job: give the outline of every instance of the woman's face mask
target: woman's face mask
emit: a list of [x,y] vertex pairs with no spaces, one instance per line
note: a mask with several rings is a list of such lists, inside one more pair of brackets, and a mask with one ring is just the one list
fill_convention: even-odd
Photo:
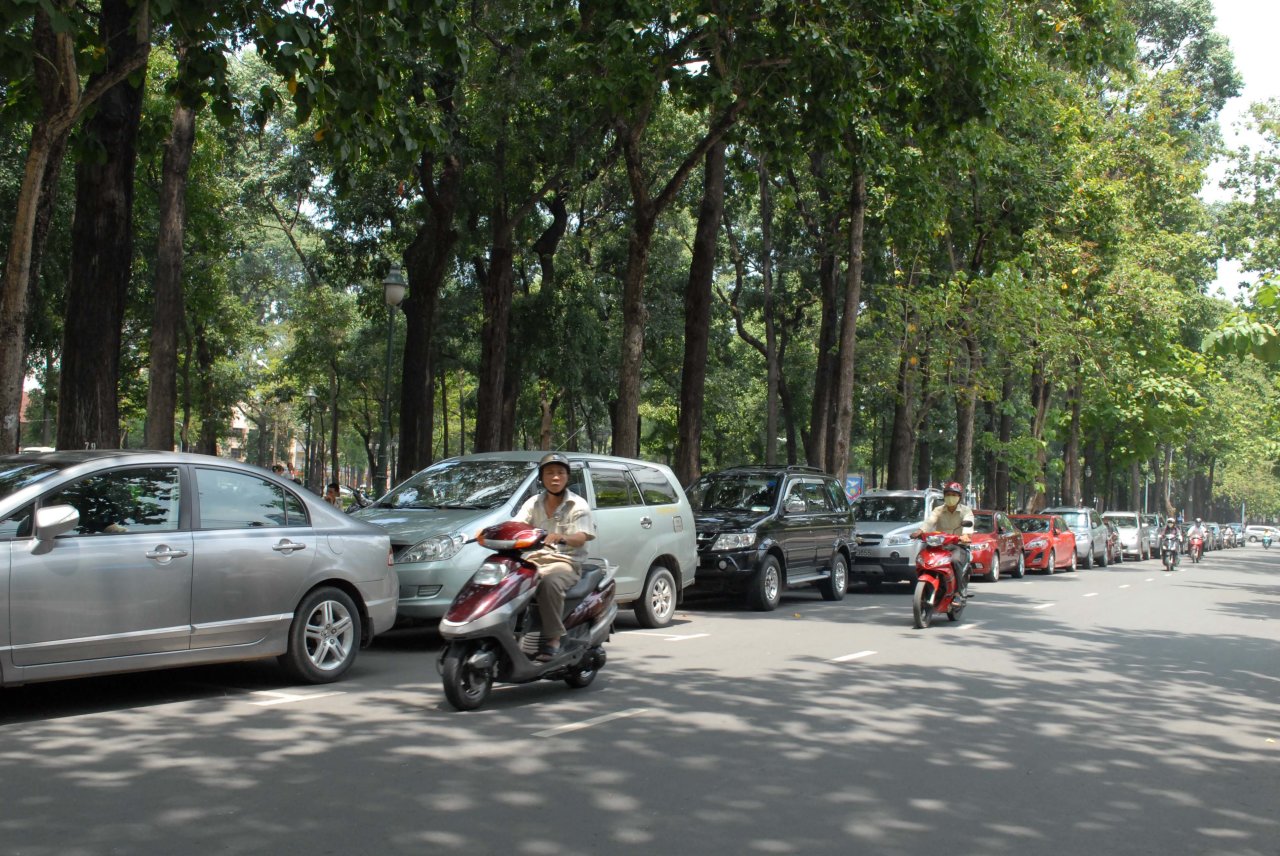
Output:
[[947,508],[952,509],[958,506],[960,497],[953,495],[948,495],[943,499]]

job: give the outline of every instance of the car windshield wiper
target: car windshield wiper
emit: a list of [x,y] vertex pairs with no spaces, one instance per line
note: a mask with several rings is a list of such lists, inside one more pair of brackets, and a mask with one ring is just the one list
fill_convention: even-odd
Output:
[[434,507],[449,509],[470,510],[479,510],[494,508],[498,503],[445,503]]

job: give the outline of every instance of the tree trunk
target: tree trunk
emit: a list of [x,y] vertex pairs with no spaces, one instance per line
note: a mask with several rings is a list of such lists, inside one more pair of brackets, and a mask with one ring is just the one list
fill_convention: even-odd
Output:
[[[119,364],[123,320],[131,273],[133,234],[132,215],[137,138],[144,88],[123,80],[105,92],[86,128],[86,144],[102,148],[105,158],[83,158],[76,169],[77,194],[63,341],[57,446],[63,449],[118,447],[120,434],[118,406]],[[101,42],[106,45],[107,73],[134,53],[139,37],[148,38],[128,0],[103,0],[100,22]]]
[[855,171],[848,208],[849,216],[848,260],[845,281],[845,291],[839,350],[839,364],[838,384],[835,395],[834,456],[830,462],[830,471],[842,484],[848,471],[853,408],[854,364],[856,341],[856,325],[861,299],[864,232],[867,197],[865,174],[859,165]]
[[956,437],[954,478],[967,488],[971,486],[972,480],[978,376],[981,366],[980,346],[971,330],[967,330],[963,338],[966,360],[960,387],[955,396],[956,410]]
[[1076,367],[1077,376],[1070,391],[1070,408],[1071,416],[1067,442],[1064,451],[1063,496],[1064,503],[1069,506],[1080,506],[1083,499],[1081,452],[1081,434],[1082,382],[1078,379],[1078,367]]
[[174,446],[174,419],[177,403],[177,360],[179,332],[184,321],[183,274],[183,247],[186,217],[185,196],[195,137],[195,110],[178,102],[173,109],[170,134],[163,160],[159,208],[159,226],[150,360],[149,364],[145,448],[170,451]]
[[913,353],[913,341],[907,339],[900,354],[897,383],[887,463],[887,488],[893,490],[912,489],[913,475],[912,471],[913,455],[916,445],[916,370],[912,363],[916,359]]
[[704,185],[692,251],[692,256],[685,294],[685,338],[680,391],[677,442],[673,469],[680,484],[689,485],[701,474],[701,437],[712,298],[719,233],[723,210],[726,144],[722,141],[711,147],[705,158]]
[[513,258],[514,254],[512,225],[503,204],[499,203],[490,211],[491,235],[492,244],[486,273],[481,289],[483,311],[478,378],[474,446],[476,452],[498,451],[501,445],[503,403],[506,390],[507,346],[514,286]]
[[1047,505],[1048,465],[1048,454],[1047,445],[1043,441],[1052,389],[1052,381],[1047,377],[1043,360],[1038,360],[1032,369],[1030,395],[1032,410],[1031,436],[1036,442],[1036,463],[1040,481],[1033,486],[1024,509],[1027,513],[1037,513]]
[[433,454],[434,409],[432,355],[435,320],[439,296],[459,237],[453,223],[461,185],[462,163],[452,155],[443,157],[437,176],[435,157],[424,153],[420,167],[420,183],[427,200],[427,216],[405,254],[409,285],[408,295],[402,305],[407,322],[401,393],[398,469],[401,474],[414,473],[431,463]]
[[1010,482],[1009,448],[1012,440],[1014,380],[1012,367],[1006,364],[1002,379],[1001,398],[998,408],[998,445],[996,455],[994,493],[998,509],[1005,510],[1011,509]]
[[[133,45],[132,55],[110,62],[102,73],[93,77],[81,92],[73,32],[55,32],[46,8],[36,7],[32,32],[34,66],[32,70],[41,104],[41,114],[34,122],[19,192],[0,291],[0,451],[17,450],[20,439],[21,404],[25,371],[27,329],[30,295],[34,289],[47,225],[41,229],[41,218],[52,212],[63,155],[70,131],[81,115],[115,84],[145,64],[150,43],[145,37]],[[139,30],[145,34],[148,7],[144,0],[138,6]],[[50,5],[56,10],[73,5],[69,0],[61,0]]]
[[836,384],[836,353],[839,291],[838,266],[835,249],[840,220],[837,206],[832,203],[825,156],[811,151],[809,162],[822,212],[830,212],[815,220],[812,225],[818,258],[817,265],[820,289],[820,313],[813,394],[811,404],[809,430],[805,436],[807,464],[829,471],[829,442],[833,408],[833,395]]

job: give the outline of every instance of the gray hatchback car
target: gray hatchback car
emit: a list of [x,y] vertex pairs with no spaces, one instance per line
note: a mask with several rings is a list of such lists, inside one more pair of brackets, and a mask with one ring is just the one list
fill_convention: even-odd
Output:
[[[354,515],[385,528],[391,535],[400,583],[399,615],[402,621],[437,622],[489,553],[473,539],[482,528],[511,519],[523,502],[537,490],[536,466],[544,451],[512,451],[474,454],[439,461],[407,479],[369,507],[358,510]],[[670,622],[686,588],[694,582],[697,565],[696,529],[690,504],[671,470],[660,463],[567,451],[571,469],[569,489],[587,499],[595,519],[598,537],[587,544],[590,556],[616,564],[616,598],[619,606],[632,605],[640,625],[659,628]]]
[[164,667],[275,657],[301,682],[322,683],[338,679],[350,668],[360,647],[394,624],[397,586],[385,531],[354,519],[263,469],[203,455],[117,450],[97,450],[0,456],[0,681],[3,685]]

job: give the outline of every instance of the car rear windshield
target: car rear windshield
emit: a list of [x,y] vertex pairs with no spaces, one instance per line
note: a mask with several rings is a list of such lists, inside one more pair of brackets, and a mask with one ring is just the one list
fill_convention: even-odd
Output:
[[777,498],[777,477],[760,474],[734,474],[708,474],[696,481],[686,492],[691,506],[695,512],[729,511],[747,511],[762,513],[772,510]]
[[1025,533],[1033,533],[1048,532],[1050,527],[1050,518],[1013,518],[1014,525],[1021,531]]
[[1089,516],[1086,512],[1070,511],[1059,512],[1059,514],[1071,529],[1086,529],[1090,528],[1090,523]]
[[417,509],[443,508],[450,509],[490,509],[509,500],[536,466],[534,461],[469,460],[440,462],[415,475],[391,491],[377,503],[378,507]]
[[974,532],[984,534],[991,534],[995,532],[994,515],[990,514],[974,513]]
[[59,468],[50,464],[30,462],[14,462],[10,461],[0,464],[0,502],[12,494],[25,487],[59,472]]
[[868,522],[910,522],[922,520],[924,516],[924,497],[868,497],[864,496],[855,502],[855,519]]
[[1109,515],[1107,519],[1111,520],[1119,527],[1132,528],[1136,528],[1137,524],[1136,518],[1131,515]]

